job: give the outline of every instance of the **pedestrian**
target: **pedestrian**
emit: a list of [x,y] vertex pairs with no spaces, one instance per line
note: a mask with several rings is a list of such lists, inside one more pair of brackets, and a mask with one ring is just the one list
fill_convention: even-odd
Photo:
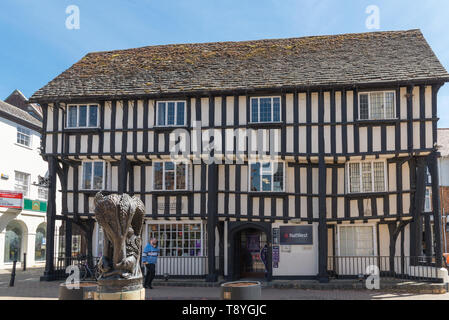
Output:
[[155,269],[160,249],[158,247],[158,242],[156,238],[151,238],[149,242],[146,246],[144,250],[142,259],[146,270],[144,285],[145,288],[153,289],[151,285],[156,273]]
[[261,259],[264,264],[265,268],[265,276],[267,279],[268,275],[268,269],[267,260],[268,250],[268,246],[269,245],[265,244],[260,253],[260,255]]

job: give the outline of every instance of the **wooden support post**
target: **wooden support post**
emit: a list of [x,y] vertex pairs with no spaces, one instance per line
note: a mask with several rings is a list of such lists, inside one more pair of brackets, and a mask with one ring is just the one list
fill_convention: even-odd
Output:
[[208,273],[206,281],[209,282],[214,282],[218,281],[218,277],[216,273],[215,252],[215,230],[218,222],[217,213],[218,189],[218,167],[214,162],[208,165],[208,202],[207,211],[208,209],[207,218],[207,234],[208,244],[207,248],[208,258]]
[[126,157],[126,154],[122,154],[121,156],[118,173],[119,171],[118,182],[118,194],[122,194],[126,193],[127,189],[127,185],[128,167],[128,162],[129,162]]
[[65,223],[65,256],[66,258],[70,258],[72,254],[72,220],[68,219],[66,219],[64,223]]
[[436,263],[436,267],[439,268],[443,267],[442,246],[442,226],[440,204],[440,190],[439,183],[438,164],[437,160],[438,156],[436,152],[431,154],[429,164],[429,170],[431,175],[432,183],[432,202],[434,221],[434,235],[435,249]]
[[[318,278],[321,283],[325,283],[329,282],[329,276],[327,271],[328,237],[326,210],[326,166],[324,156],[324,146],[325,142],[324,135],[324,127],[320,126],[318,131],[319,167],[319,215],[318,238],[319,263]],[[319,121],[324,123],[324,92],[319,92]]]
[[[423,252],[422,245],[423,223],[423,217],[425,194],[425,184],[426,162],[426,158],[422,157],[416,157],[416,189],[414,197],[413,216],[413,221],[411,225],[412,233],[410,244],[410,248],[411,256],[414,258],[421,256]],[[412,259],[412,264],[415,265],[419,262]]]
[[56,207],[56,198],[57,176],[57,161],[55,157],[48,157],[49,177],[49,187],[47,207],[47,216],[46,214],[47,222],[46,263],[44,274],[41,280],[48,281],[52,280],[54,275],[54,245],[55,229]]

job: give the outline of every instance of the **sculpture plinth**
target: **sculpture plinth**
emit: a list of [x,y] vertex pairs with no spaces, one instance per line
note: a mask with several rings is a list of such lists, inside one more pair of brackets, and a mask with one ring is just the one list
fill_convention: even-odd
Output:
[[95,295],[95,300],[145,300],[145,290],[142,285],[142,278],[134,278],[132,279],[127,279],[105,280],[98,280],[98,287],[97,291]]
[[103,229],[104,233],[104,253],[98,264],[101,275],[98,281],[98,289],[95,295],[95,300],[141,300],[145,299],[145,291],[142,286],[142,274],[140,266],[141,248],[141,235],[145,208],[143,203],[138,197],[131,197],[127,194],[119,195],[115,194],[104,196],[98,192],[95,198],[95,214],[97,221]]

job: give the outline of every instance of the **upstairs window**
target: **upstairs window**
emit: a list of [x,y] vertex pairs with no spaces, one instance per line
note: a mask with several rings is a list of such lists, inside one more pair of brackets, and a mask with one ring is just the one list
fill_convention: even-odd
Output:
[[103,190],[105,183],[105,162],[101,161],[84,161],[82,167],[82,190]]
[[184,101],[180,101],[176,102],[157,102],[157,126],[184,126],[186,122],[186,118],[185,116],[186,110],[186,105]]
[[432,210],[432,203],[431,205],[432,197],[432,188],[430,187],[426,187],[425,194],[424,211],[427,212],[431,212]]
[[98,105],[68,105],[67,122],[67,128],[94,128],[98,127]]
[[281,122],[281,112],[280,107],[281,101],[280,97],[262,97],[258,98],[251,98],[251,123],[260,123]]
[[18,126],[20,127],[17,127],[17,144],[28,147],[31,147],[31,130],[27,128]]
[[187,190],[187,179],[188,175],[187,173],[188,167],[186,163],[180,162],[175,162],[167,161],[165,162],[154,162],[153,189],[163,191],[180,191]]
[[395,91],[388,91],[386,92],[359,93],[359,120],[374,120],[395,119]]
[[48,188],[46,187],[38,187],[38,198],[42,200],[48,200]]
[[360,162],[349,163],[347,167],[348,171],[348,187],[349,193],[361,193],[384,192],[386,191],[386,165],[384,161],[366,161]]
[[25,173],[17,171],[15,171],[15,191],[22,192],[24,197],[25,196],[29,196],[30,180],[30,174]]
[[250,172],[249,176],[250,180],[250,192],[283,192],[285,179],[284,178],[284,163],[278,162],[257,162],[250,164]]

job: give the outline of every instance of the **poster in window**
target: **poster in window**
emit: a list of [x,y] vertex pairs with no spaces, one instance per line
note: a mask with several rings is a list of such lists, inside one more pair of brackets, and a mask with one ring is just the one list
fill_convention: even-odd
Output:
[[279,250],[279,246],[273,246],[272,249],[272,258],[273,268],[277,268],[279,267],[280,255]]

